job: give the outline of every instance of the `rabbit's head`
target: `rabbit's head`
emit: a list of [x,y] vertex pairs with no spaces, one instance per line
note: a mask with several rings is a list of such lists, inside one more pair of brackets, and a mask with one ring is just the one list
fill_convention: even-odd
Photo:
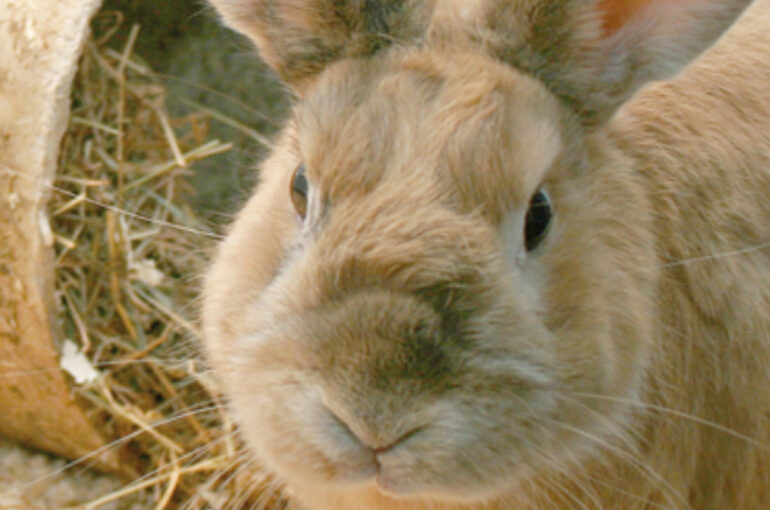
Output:
[[311,507],[323,497],[363,494],[379,500],[476,502],[504,496],[519,481],[536,477],[539,470],[592,456],[624,426],[630,414],[622,402],[639,399],[653,334],[654,242],[649,205],[628,160],[608,144],[606,124],[617,108],[646,80],[672,73],[714,40],[746,3],[702,0],[652,1],[451,1],[213,0],[228,22],[255,39],[263,56],[299,96],[291,120],[263,169],[257,191],[237,218],[207,279],[204,301],[205,344],[243,434],[259,461]]

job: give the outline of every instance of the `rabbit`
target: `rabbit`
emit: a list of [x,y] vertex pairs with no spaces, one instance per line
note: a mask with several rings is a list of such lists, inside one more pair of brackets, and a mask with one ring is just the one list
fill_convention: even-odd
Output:
[[770,509],[770,246],[770,0],[588,0],[403,0],[388,2],[341,0],[211,0],[227,24],[247,35],[296,98],[294,110],[262,168],[256,190],[235,219],[204,281],[202,314],[205,350],[252,459],[283,486],[291,508],[306,510],[537,510]]

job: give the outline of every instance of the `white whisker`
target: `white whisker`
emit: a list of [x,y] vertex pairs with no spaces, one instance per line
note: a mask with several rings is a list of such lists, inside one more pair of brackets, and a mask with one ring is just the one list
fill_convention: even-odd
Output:
[[[127,442],[137,437],[146,432],[144,429],[138,429],[95,450],[81,457],[62,466],[40,478],[27,483],[19,487],[22,491],[26,490],[82,464],[95,457]],[[186,411],[151,423],[152,428],[168,424],[185,418],[190,415],[201,414],[215,410],[215,406],[209,406],[201,409]]]
[[649,410],[663,413],[691,421],[708,427],[744,441],[756,447],[765,451],[770,451],[770,446],[762,443],[751,437],[709,420],[678,410],[657,405],[616,397],[586,393],[576,392],[572,392],[572,394],[580,397],[587,398],[598,399],[625,404]]
[[[223,240],[224,236],[211,232],[190,227],[163,220],[156,219],[146,215],[125,210],[113,205],[83,196],[81,200],[87,203],[115,213],[127,217],[151,224],[205,237],[216,240]],[[4,164],[0,163],[0,169],[8,174],[33,182],[59,193],[75,198],[79,197],[82,195],[54,185],[41,179],[35,179],[21,172],[11,168]]]

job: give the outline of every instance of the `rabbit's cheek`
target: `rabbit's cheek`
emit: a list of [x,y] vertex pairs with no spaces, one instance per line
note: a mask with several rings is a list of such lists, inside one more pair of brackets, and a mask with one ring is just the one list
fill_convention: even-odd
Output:
[[433,422],[378,456],[377,486],[380,492],[398,498],[423,497],[430,495],[443,500],[459,502],[491,498],[520,478],[524,478],[537,457],[532,448],[540,449],[546,441],[544,427],[531,423],[538,420],[526,411],[498,403],[480,407],[475,403],[447,402],[435,406],[435,418]]
[[304,384],[262,381],[270,386],[257,390],[247,386],[240,392],[232,394],[235,414],[245,438],[257,455],[285,479],[317,484],[345,486],[370,480],[375,476],[377,470],[374,452],[365,447],[330,414],[320,402],[316,391]]
[[317,450],[325,459],[328,463],[329,468],[327,472],[332,482],[346,484],[366,481],[375,476],[377,471],[376,455],[372,450],[363,445],[353,433],[331,413],[325,408],[318,398],[314,398],[300,409],[296,409],[296,417],[305,431],[304,439],[311,448]]

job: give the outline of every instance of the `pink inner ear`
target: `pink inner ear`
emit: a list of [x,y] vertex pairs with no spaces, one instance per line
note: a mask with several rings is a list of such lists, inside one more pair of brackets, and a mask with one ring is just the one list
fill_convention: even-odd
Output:
[[[649,13],[658,12],[652,16],[659,22],[662,29],[667,26],[672,30],[683,29],[680,23],[688,18],[687,13],[696,11],[700,8],[704,8],[710,4],[719,3],[724,0],[598,0],[597,7],[602,23],[603,35],[607,37],[612,36],[631,22],[645,17]],[[660,9],[651,9],[658,5]]]
[[603,23],[602,27],[605,36],[611,36],[619,30],[641,10],[649,5],[657,2],[659,0],[599,0],[598,8],[602,14]]

